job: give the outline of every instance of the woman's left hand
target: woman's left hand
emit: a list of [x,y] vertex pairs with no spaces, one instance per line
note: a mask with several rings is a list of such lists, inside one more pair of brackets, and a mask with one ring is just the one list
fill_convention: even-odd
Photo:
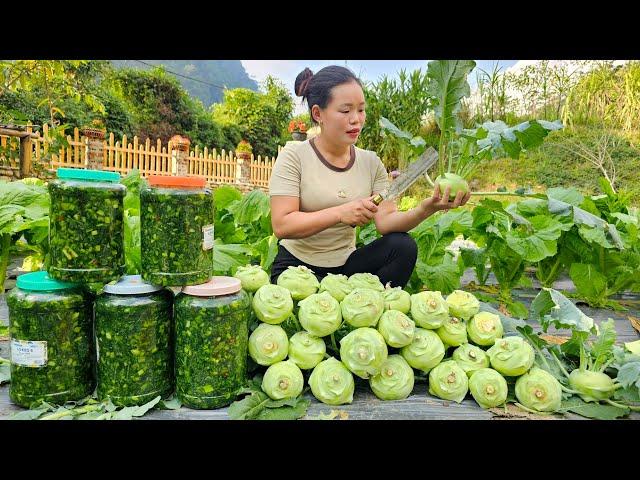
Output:
[[460,190],[453,201],[449,201],[450,189],[448,185],[441,196],[439,185],[437,184],[434,190],[433,196],[422,201],[420,205],[423,210],[427,213],[434,213],[435,211],[452,209],[466,204],[470,198],[471,194],[470,192],[465,194]]

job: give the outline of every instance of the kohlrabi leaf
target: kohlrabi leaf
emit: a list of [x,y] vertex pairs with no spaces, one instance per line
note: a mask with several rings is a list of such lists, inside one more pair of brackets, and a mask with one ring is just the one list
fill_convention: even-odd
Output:
[[531,318],[535,320],[539,320],[542,327],[545,332],[552,323],[558,329],[564,328],[573,329],[583,332],[589,332],[593,329],[594,321],[575,306],[572,302],[559,292],[551,288],[543,288],[534,299],[531,305]]

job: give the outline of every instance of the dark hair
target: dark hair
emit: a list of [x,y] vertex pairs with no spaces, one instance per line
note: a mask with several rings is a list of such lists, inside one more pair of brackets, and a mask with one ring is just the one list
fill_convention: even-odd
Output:
[[352,71],[345,67],[334,65],[322,68],[315,75],[309,68],[305,68],[296,78],[294,88],[296,95],[307,101],[311,121],[315,123],[311,111],[312,105],[318,105],[321,109],[325,109],[331,98],[331,90],[336,86],[354,81],[362,87],[360,79],[356,77]]

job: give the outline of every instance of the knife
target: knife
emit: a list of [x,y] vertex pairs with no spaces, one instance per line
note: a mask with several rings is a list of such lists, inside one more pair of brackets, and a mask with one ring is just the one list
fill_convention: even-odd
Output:
[[[377,194],[372,198],[372,202],[377,206],[384,200],[391,200],[396,198],[403,193],[410,187],[433,165],[438,161],[438,153],[433,147],[429,147],[426,151],[392,182],[388,188]],[[350,226],[355,228],[355,224]]]

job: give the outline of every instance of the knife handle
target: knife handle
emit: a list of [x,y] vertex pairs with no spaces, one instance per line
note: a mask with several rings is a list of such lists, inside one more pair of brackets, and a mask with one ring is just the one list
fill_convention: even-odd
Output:
[[[377,194],[372,198],[372,202],[377,206],[383,201],[383,197],[379,194]],[[355,225],[351,225],[352,228],[354,228],[357,226]]]

